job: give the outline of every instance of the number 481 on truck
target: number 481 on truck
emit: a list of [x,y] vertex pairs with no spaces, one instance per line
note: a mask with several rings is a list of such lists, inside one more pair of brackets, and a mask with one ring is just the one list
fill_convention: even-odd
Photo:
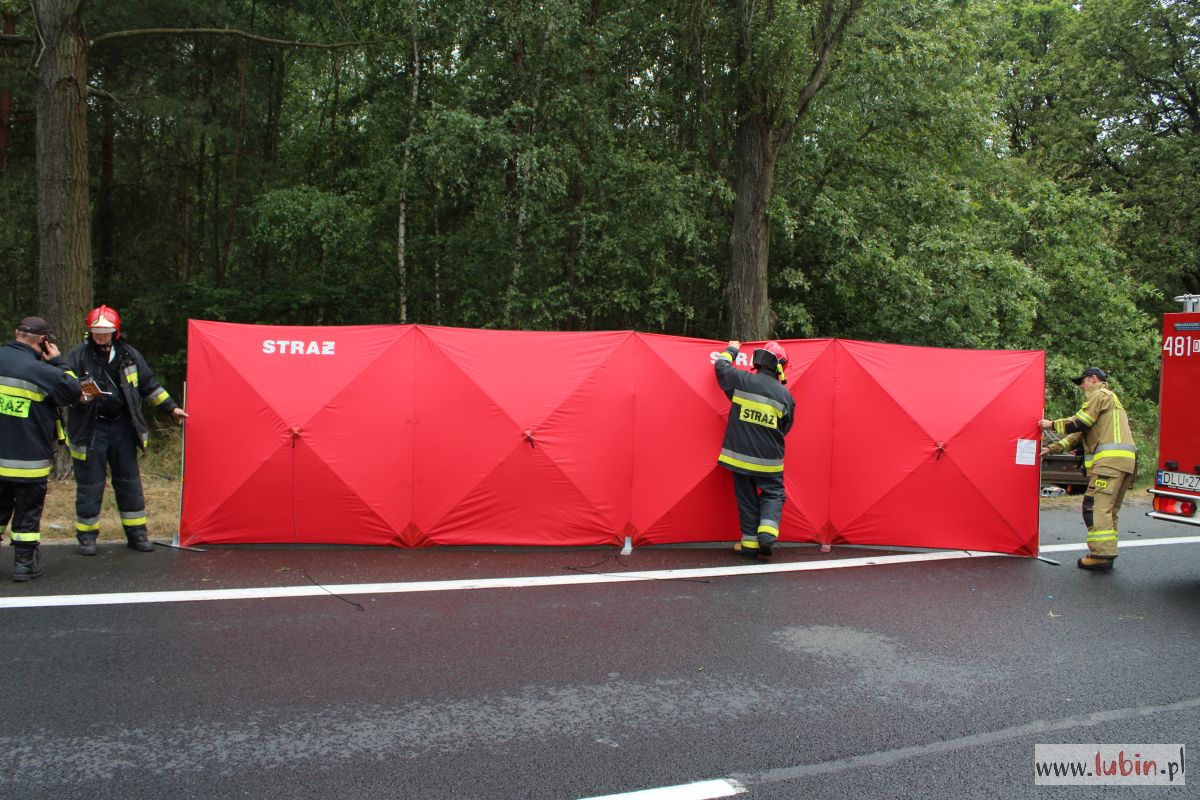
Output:
[[1200,422],[1195,411],[1200,402],[1200,295],[1189,295],[1174,298],[1183,304],[1183,311],[1164,314],[1162,333],[1162,364],[1160,388],[1159,450],[1155,486],[1149,491],[1154,495],[1153,509],[1147,516],[1193,525],[1200,525],[1196,510],[1200,502]]

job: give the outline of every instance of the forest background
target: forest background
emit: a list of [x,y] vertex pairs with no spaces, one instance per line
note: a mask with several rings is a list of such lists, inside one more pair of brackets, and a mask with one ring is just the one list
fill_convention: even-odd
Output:
[[1158,320],[1177,294],[1200,292],[1200,4],[1193,0],[742,0],[480,2],[476,0],[0,0],[0,265],[0,320],[40,311],[58,327],[66,346],[80,339],[86,309],[102,302],[120,309],[127,334],[177,397],[185,375],[187,318],[298,325],[406,323],[547,330],[629,329],[717,339],[836,337],[942,347],[1046,350],[1049,412],[1069,415],[1079,400],[1067,378],[1092,363],[1107,368],[1145,438],[1157,426]]

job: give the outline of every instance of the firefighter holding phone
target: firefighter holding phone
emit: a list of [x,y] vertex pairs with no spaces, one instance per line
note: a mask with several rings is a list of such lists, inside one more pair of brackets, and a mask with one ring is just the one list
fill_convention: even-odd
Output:
[[42,575],[40,559],[40,523],[46,495],[48,479],[53,469],[54,445],[57,438],[58,407],[82,399],[81,387],[63,363],[46,320],[38,317],[25,317],[17,326],[13,340],[0,348],[0,533],[11,523],[10,537],[14,550],[13,581],[28,581]]

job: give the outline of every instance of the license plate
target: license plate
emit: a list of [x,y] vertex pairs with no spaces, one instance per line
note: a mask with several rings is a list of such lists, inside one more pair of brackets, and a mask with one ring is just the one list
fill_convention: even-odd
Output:
[[1163,488],[1180,489],[1190,491],[1200,491],[1200,475],[1196,474],[1189,474],[1159,470],[1157,473],[1157,484]]

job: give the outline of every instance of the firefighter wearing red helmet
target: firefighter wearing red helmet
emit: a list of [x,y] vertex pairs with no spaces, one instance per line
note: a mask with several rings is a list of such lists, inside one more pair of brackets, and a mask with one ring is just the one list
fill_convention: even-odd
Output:
[[77,402],[71,407],[68,425],[68,443],[73,461],[76,484],[76,533],[81,555],[95,555],[100,525],[100,512],[106,477],[110,477],[128,547],[141,552],[151,552],[154,548],[147,535],[147,518],[138,462],[138,450],[146,447],[150,430],[141,409],[143,401],[171,414],[180,424],[188,416],[159,384],[143,356],[121,338],[121,320],[116,310],[103,304],[86,315],[87,339],[69,352],[66,359],[71,371],[87,385],[87,379],[93,380],[100,393],[89,402]]
[[718,462],[731,471],[738,508],[741,539],[733,549],[747,558],[770,557],[779,536],[780,521],[785,497],[783,472],[784,466],[785,437],[794,422],[794,398],[785,387],[787,356],[783,347],[773,340],[752,351],[753,373],[742,371],[733,366],[739,355],[740,341],[730,341],[714,362],[718,384],[732,403]]

